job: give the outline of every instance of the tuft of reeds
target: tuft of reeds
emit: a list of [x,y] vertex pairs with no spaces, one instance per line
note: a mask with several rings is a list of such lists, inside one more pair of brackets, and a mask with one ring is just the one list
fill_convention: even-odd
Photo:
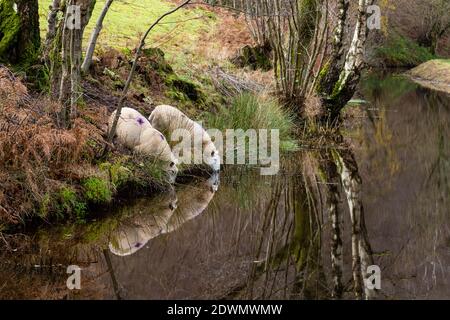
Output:
[[249,93],[244,93],[234,97],[229,107],[222,106],[218,113],[212,114],[208,114],[205,120],[208,127],[224,131],[227,129],[241,129],[245,131],[249,129],[278,129],[281,143],[281,147],[285,152],[292,148],[296,145],[292,141],[295,128],[294,121],[294,114],[287,109],[279,105],[276,99],[267,98]]

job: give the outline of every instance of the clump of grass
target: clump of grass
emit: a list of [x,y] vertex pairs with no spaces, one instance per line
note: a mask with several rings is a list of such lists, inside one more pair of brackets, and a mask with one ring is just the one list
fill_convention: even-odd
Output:
[[79,200],[78,196],[75,190],[69,187],[63,187],[59,193],[59,208],[58,213],[62,214],[66,212],[74,215],[77,221],[84,221],[87,214],[87,207],[85,202]]
[[245,131],[249,129],[278,129],[280,138],[282,151],[289,151],[295,149],[296,144],[293,142],[294,118],[294,114],[283,108],[273,99],[264,99],[249,93],[245,93],[234,98],[230,106],[222,106],[218,112],[213,114],[208,114],[205,120],[209,128],[217,129],[224,131],[227,129],[241,129]]
[[393,35],[388,40],[386,44],[376,49],[376,56],[383,61],[384,64],[390,67],[413,67],[425,62],[437,58],[430,51],[429,49],[421,46],[412,40],[400,35]]
[[109,177],[110,182],[115,189],[119,188],[121,185],[126,184],[131,174],[131,172],[128,168],[123,165],[124,159],[120,158],[113,162],[114,163],[107,162],[100,164],[99,167],[100,170],[107,173]]
[[[151,191],[165,191],[170,185],[169,177],[163,169],[163,163],[160,161],[152,157],[148,157],[141,155],[134,155],[123,160],[120,166],[112,167],[110,169],[110,174],[111,178],[116,187],[118,192],[121,193],[128,191],[132,192],[134,194],[145,194]],[[117,175],[117,179],[113,177]],[[114,182],[118,180],[119,183]]]
[[88,202],[97,204],[106,203],[110,202],[112,198],[112,192],[107,181],[103,179],[96,177],[91,177],[84,180],[82,184],[84,191],[84,196]]

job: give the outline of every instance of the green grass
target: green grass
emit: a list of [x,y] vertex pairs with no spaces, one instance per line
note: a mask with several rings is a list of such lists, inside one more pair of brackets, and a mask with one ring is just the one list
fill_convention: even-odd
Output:
[[[104,21],[103,28],[98,40],[98,46],[102,47],[107,46],[114,47],[119,49],[136,47],[140,38],[151,24],[163,14],[172,9],[175,5],[164,0],[142,0],[125,2],[119,1],[114,1]],[[184,8],[167,17],[157,26],[153,30],[148,37],[146,42],[149,46],[162,48],[168,55],[169,60],[178,60],[180,53],[188,49],[197,42],[198,38],[202,31],[206,31],[210,28],[210,24],[217,18],[212,13],[203,9]],[[103,7],[106,0],[97,0],[92,17],[84,33],[84,45],[88,41],[90,34]],[[47,18],[48,10],[51,0],[39,0],[41,35],[44,40],[47,27]]]
[[87,201],[91,203],[98,203],[96,204],[106,203],[110,202],[112,198],[112,192],[107,181],[103,179],[95,177],[91,177],[83,181],[84,196]]
[[429,49],[421,46],[412,40],[399,35],[394,35],[390,37],[385,45],[376,49],[376,56],[384,62],[387,66],[394,67],[413,67],[425,62],[437,58],[429,50]]
[[208,113],[205,120],[207,124],[208,128],[218,129],[222,131],[229,129],[241,129],[245,131],[249,129],[278,129],[282,151],[289,151],[295,149],[295,143],[293,143],[294,116],[279,105],[274,99],[266,100],[251,94],[243,94],[235,98],[232,102],[230,106],[223,107],[215,114]]
[[[56,211],[57,217],[62,218],[67,218],[67,214],[71,215],[77,222],[81,222],[85,220],[87,213],[87,208],[86,203],[79,198],[76,192],[71,186],[66,186],[60,189],[56,197]],[[49,197],[48,199],[42,203],[46,203],[45,206],[48,206],[52,200]],[[41,210],[43,208],[41,205]],[[42,217],[42,211],[41,214]]]
[[445,64],[449,64],[450,66],[450,59],[439,59],[438,61],[441,63]]

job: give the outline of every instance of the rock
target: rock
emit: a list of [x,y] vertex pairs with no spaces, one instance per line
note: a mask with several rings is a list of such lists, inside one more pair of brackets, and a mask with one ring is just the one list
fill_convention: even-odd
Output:
[[254,70],[260,69],[264,71],[269,71],[272,67],[272,50],[269,44],[252,47],[247,45],[240,49],[237,55],[231,59],[232,63],[241,68],[248,66]]

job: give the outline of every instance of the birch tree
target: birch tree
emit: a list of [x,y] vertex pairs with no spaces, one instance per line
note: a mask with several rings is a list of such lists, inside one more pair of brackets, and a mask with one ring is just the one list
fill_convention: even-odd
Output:
[[49,8],[49,12],[47,18],[47,31],[44,50],[44,61],[49,62],[49,56],[52,45],[53,42],[56,36],[57,28],[57,15],[60,10],[61,2],[61,0],[52,0],[52,2]]
[[[364,54],[367,35],[367,7],[372,4],[373,0],[358,0],[356,19],[351,19],[349,12],[349,0],[254,0],[242,3],[237,1],[231,5],[228,1],[218,1],[236,10],[244,12],[252,27],[257,38],[269,39],[271,46],[274,51],[274,71],[277,82],[278,91],[284,102],[292,107],[300,114],[308,97],[312,95],[318,95],[326,112],[322,117],[326,120],[338,118],[342,109],[354,94],[364,65]],[[355,21],[348,48],[346,48],[346,30],[351,21]],[[333,30],[331,25],[333,8],[337,8],[336,21]],[[331,31],[333,35],[332,40],[328,42],[328,35]],[[261,33],[267,34],[262,38]]]
[[91,34],[91,35],[86,51],[85,57],[81,67],[82,72],[84,73],[88,71],[90,66],[92,62],[92,58],[94,53],[98,37],[99,37],[103,24],[104,19],[113,1],[114,0],[107,0],[101,13],[97,20],[96,25],[94,29]]
[[342,109],[351,98],[356,90],[356,87],[360,79],[361,72],[364,66],[364,55],[368,29],[367,28],[367,7],[372,4],[372,0],[358,0],[358,9],[356,22],[350,46],[345,56],[344,62],[340,63],[339,59],[344,55],[344,44],[343,40],[344,34],[344,30],[343,26],[347,23],[348,17],[347,13],[349,4],[349,0],[339,0],[339,10],[337,26],[335,27],[332,57],[321,71],[322,77],[317,88],[317,92],[321,97],[327,112],[326,118],[334,120],[338,118]]
[[375,298],[377,294],[377,290],[369,290],[366,284],[368,266],[373,265],[374,263],[371,246],[368,240],[367,232],[364,219],[364,209],[361,198],[362,190],[362,181],[358,171],[358,167],[356,162],[352,153],[348,151],[342,151],[333,150],[332,153],[338,174],[341,180],[341,184],[345,193],[350,214],[351,226],[352,269],[355,297],[360,298],[371,299]]

